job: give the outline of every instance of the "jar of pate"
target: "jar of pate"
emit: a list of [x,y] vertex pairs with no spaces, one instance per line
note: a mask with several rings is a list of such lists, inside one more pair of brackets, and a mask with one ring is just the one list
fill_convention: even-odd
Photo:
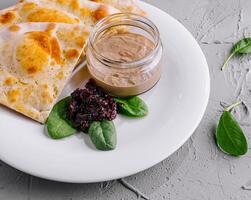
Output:
[[152,21],[144,17],[133,14],[125,13],[111,15],[105,18],[98,23],[90,35],[87,47],[86,56],[87,54],[87,66],[91,76],[99,86],[103,88],[114,96],[124,97],[137,95],[147,91],[153,87],[157,83],[161,76],[162,68],[161,60],[163,51],[159,31]]

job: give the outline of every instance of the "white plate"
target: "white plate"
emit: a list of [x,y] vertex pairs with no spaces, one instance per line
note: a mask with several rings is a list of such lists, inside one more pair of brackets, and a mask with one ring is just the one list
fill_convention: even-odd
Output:
[[[53,180],[78,183],[95,182],[109,180],[127,176],[146,169],[160,162],[169,156],[188,140],[198,125],[203,115],[207,105],[209,96],[210,84],[208,66],[205,58],[198,44],[192,36],[180,23],[164,12],[146,3],[142,3],[142,7],[150,14],[150,19],[156,23],[160,30],[161,36],[164,46],[164,63],[166,64],[163,75],[161,80],[155,88],[141,97],[146,100],[150,110],[149,116],[140,120],[120,118],[115,121],[118,134],[118,144],[116,150],[108,152],[97,151],[91,144],[87,135],[81,134],[59,141],[54,141],[43,134],[44,127],[35,122],[5,108],[0,107],[0,159],[14,167],[27,173],[40,177]],[[69,95],[69,92],[76,87],[83,85],[79,80],[84,74],[81,70],[65,89],[64,95]]]

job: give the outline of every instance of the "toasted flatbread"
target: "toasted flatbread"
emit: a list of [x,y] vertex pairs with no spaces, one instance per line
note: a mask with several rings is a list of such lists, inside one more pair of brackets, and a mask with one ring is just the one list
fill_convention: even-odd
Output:
[[[77,1],[79,0],[22,0],[16,5],[6,9],[0,11],[0,28],[11,24],[15,24],[25,22],[55,22],[62,23],[77,24],[81,23],[92,27],[102,18],[115,13],[119,13],[120,11],[111,6],[99,3],[83,0]],[[80,58],[78,63],[82,62],[85,56],[85,52],[84,51]]]
[[50,22],[67,23],[72,24],[81,23],[86,25],[93,26],[102,18],[112,14],[119,13],[119,10],[111,6],[102,3],[98,3],[90,1],[82,0],[23,0],[14,6],[4,10],[0,11],[0,27],[6,25],[23,22]]
[[77,62],[86,42],[90,29],[83,25],[79,24],[49,23],[23,23],[21,24],[11,25],[0,29],[0,103],[29,117],[39,122],[44,123],[70,75]]
[[91,1],[99,3],[103,3],[114,7],[120,10],[121,12],[132,13],[144,16],[146,15],[146,12],[141,9],[138,4],[138,1],[136,0],[89,0]]
[[[111,6],[106,4],[95,2],[84,0],[24,0],[24,2],[31,2],[36,4],[44,8],[48,7],[52,8],[69,13],[75,16],[83,23],[90,26],[93,26],[101,19],[112,14],[118,13],[121,11]],[[30,11],[39,17],[36,18],[40,18],[36,11]]]

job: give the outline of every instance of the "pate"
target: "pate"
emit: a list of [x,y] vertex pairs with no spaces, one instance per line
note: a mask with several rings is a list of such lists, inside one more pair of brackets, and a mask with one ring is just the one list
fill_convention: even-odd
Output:
[[150,53],[154,48],[154,43],[149,39],[139,34],[128,32],[118,32],[118,33],[110,35],[105,35],[105,36],[101,38],[94,44],[97,51],[99,53],[103,56],[111,60],[123,62],[130,62],[142,59],[144,57]]
[[134,32],[124,26],[123,27],[114,29],[113,27],[97,34],[95,38],[90,38],[87,50],[87,64],[90,74],[97,84],[115,96],[127,97],[140,94],[152,88],[158,81],[160,79],[162,66],[160,62],[162,57],[162,48],[160,40],[156,40],[149,34],[143,34],[143,31]]

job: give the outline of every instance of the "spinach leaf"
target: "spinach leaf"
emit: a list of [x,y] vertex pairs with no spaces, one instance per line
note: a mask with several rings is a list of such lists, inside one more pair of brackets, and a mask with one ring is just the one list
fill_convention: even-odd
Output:
[[225,70],[224,69],[232,57],[238,54],[240,55],[244,54],[248,54],[251,53],[251,38],[245,38],[241,40],[235,44],[232,48],[229,56],[225,62],[224,63],[221,69],[221,70]]
[[92,123],[89,128],[88,133],[90,137],[90,138],[97,149],[105,151],[110,150],[112,150],[116,148],[117,140],[116,130],[113,122],[112,121],[104,120],[100,122],[92,122]]
[[229,110],[225,110],[222,115],[219,122],[216,133],[216,140],[217,144],[222,151],[229,154],[233,156],[240,156],[246,154],[248,150],[248,146],[246,138],[241,128],[230,112]]
[[114,98],[115,102],[116,102],[119,104],[119,108],[118,112],[121,114],[131,117],[143,117],[147,115],[148,114],[148,110],[147,106],[143,100],[136,96],[128,98]]
[[72,135],[78,132],[77,131],[77,130],[73,128],[70,121],[66,118],[66,114],[67,108],[71,99],[71,97],[67,97],[57,103],[53,108],[46,122],[48,133],[51,138],[56,139],[61,139]]

